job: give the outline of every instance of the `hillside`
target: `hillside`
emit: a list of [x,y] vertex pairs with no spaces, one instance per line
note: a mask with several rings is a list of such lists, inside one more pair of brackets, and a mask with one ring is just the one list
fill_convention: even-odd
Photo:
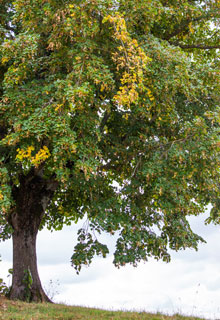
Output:
[[18,301],[19,302],[10,301],[0,296],[0,319],[3,320],[123,320],[131,319],[142,320],[202,320],[196,317],[187,317],[179,315],[167,316],[160,314],[152,314],[143,312],[137,313],[138,312],[108,311],[104,310],[69,306],[58,304],[38,304],[30,303],[32,304],[25,303]]

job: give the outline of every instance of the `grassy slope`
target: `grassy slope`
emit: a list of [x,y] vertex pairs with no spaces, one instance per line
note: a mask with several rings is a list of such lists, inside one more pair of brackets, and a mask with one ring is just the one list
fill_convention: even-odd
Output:
[[193,317],[187,317],[176,315],[170,317],[159,314],[138,313],[130,312],[119,312],[107,311],[96,309],[85,308],[79,307],[72,307],[64,305],[54,304],[29,304],[27,303],[10,301],[4,298],[0,298],[0,320],[123,320],[129,319],[146,320],[187,320],[191,319],[195,320],[199,320],[199,318]]

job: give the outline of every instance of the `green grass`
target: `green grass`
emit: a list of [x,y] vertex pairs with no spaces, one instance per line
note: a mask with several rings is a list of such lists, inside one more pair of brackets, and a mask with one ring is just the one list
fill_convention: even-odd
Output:
[[97,309],[79,307],[75,307],[58,304],[38,304],[32,303],[30,304],[17,301],[16,302],[5,299],[0,297],[0,320],[125,320],[129,319],[136,320],[202,320],[196,317],[188,317],[182,316],[177,314],[172,316],[167,316],[160,314],[152,314],[143,312],[139,313],[138,312],[108,311]]

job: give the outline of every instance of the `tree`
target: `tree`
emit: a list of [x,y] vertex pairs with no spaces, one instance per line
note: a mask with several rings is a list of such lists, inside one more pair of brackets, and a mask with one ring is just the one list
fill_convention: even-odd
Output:
[[0,179],[0,239],[4,240],[13,237],[13,280],[9,298],[33,301],[49,301],[42,288],[37,270],[36,241],[38,230],[45,228],[57,230],[86,216],[88,220],[87,227],[79,230],[77,243],[71,261],[78,273],[82,264],[89,264],[95,254],[106,256],[108,248],[97,240],[93,233],[107,232],[119,234],[113,263],[118,267],[128,263],[135,265],[151,256],[169,262],[168,248],[177,250],[189,247],[197,249],[198,241],[205,241],[192,231],[187,219],[187,215],[198,215],[204,211],[209,202],[213,205],[212,217],[218,217],[219,177],[219,55],[219,27],[220,5],[219,0],[178,0],[119,0],[71,0],[67,1],[53,0],[2,0],[0,10]]

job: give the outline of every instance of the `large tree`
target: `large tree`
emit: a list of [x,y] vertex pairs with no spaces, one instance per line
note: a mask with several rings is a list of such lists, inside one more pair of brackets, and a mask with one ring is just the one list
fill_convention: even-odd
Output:
[[95,237],[101,232],[118,233],[118,238],[113,262],[118,267],[127,263],[135,265],[140,261],[152,257],[169,261],[168,248],[177,250],[189,247],[197,249],[198,242],[204,240],[191,230],[186,216],[201,214],[210,202],[213,206],[212,217],[218,217],[219,177],[219,52],[219,34],[220,2],[216,0],[65,0],[1,0],[0,11],[0,239],[4,240],[13,237],[13,279],[10,298],[34,301],[49,301],[42,289],[37,269],[36,248],[37,231],[45,227],[57,230],[86,216],[88,222],[85,228],[80,229],[71,262],[79,273],[82,264],[89,264],[95,254],[106,256],[108,248]]

